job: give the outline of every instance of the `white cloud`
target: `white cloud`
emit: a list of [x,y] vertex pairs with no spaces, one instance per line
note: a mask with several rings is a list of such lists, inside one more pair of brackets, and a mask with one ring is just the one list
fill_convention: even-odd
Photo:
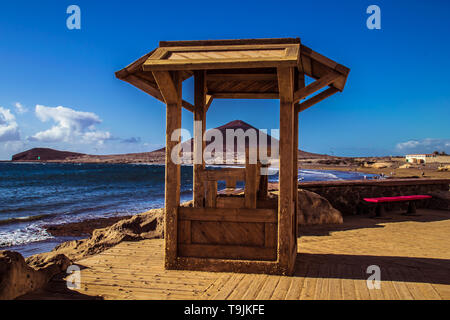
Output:
[[14,105],[16,109],[16,112],[19,114],[23,114],[27,112],[29,110],[23,106],[20,102],[16,102]]
[[399,143],[396,146],[397,150],[407,153],[431,153],[435,151],[450,153],[450,139],[443,139],[425,138],[427,139],[415,140],[410,140],[405,142]]
[[0,106],[0,142],[15,141],[20,140],[19,128],[14,116],[9,109],[6,109]]
[[36,105],[35,112],[37,118],[43,122],[52,121],[56,124],[48,130],[39,132],[28,139],[32,141],[49,142],[71,142],[92,143],[103,144],[104,141],[112,138],[110,132],[101,131],[97,130],[95,126],[103,121],[94,113],[78,111],[65,107],[60,106],[56,107],[48,107],[41,105]]

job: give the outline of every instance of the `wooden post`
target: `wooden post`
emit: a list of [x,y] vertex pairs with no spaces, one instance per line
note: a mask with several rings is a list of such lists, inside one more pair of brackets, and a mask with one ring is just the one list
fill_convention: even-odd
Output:
[[250,155],[251,152],[258,152],[253,148],[246,148],[245,161],[245,189],[244,193],[245,199],[245,208],[257,208],[257,191],[258,185],[257,186],[258,163],[250,164],[252,158]]
[[295,265],[294,252],[295,246],[294,241],[296,241],[294,231],[294,216],[293,179],[294,127],[294,110],[293,97],[294,87],[293,68],[278,68],[278,82],[280,102],[280,132],[279,149],[279,192],[278,215],[278,260],[280,267],[280,271],[285,274],[292,274]]
[[203,138],[206,128],[206,112],[205,108],[206,104],[206,71],[194,71],[195,93],[195,104],[194,121],[196,121],[202,121],[201,126],[196,126],[194,122],[194,146],[193,151],[194,155],[193,176],[193,193],[194,207],[204,207],[205,195],[205,184],[201,177],[201,173],[205,168],[205,162],[203,158],[203,152],[205,148],[205,143]]
[[[298,162],[299,128],[299,114],[297,111],[298,103],[294,105],[294,131],[293,136],[294,140],[293,165],[293,187],[294,209],[294,240],[295,254],[297,251],[297,234],[298,228],[297,224],[298,206]],[[297,82],[296,85],[296,89],[300,89],[305,87],[305,78],[304,73],[298,73],[296,78]]]
[[180,165],[175,163],[172,159],[172,152],[176,145],[180,143],[180,136],[172,142],[172,133],[181,127],[182,85],[181,77],[176,72],[172,78],[170,72],[154,72],[153,74],[163,95],[166,105],[166,139],[165,184],[165,228],[164,232],[165,244],[165,267],[168,269],[175,269],[177,260],[177,233],[178,229],[177,222],[178,209],[180,202]]

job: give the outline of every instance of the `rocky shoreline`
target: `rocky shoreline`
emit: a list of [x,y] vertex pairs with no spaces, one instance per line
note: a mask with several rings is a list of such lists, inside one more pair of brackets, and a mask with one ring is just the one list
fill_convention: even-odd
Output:
[[130,216],[122,216],[106,218],[101,218],[89,219],[78,222],[68,223],[53,225],[44,225],[45,230],[50,234],[55,237],[87,237],[91,236],[94,230],[108,227],[120,221],[131,218],[133,216],[129,215]]

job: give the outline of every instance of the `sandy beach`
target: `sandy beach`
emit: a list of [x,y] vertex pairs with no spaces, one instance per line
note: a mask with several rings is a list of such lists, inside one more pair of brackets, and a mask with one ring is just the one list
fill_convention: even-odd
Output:
[[[66,275],[57,276],[44,288],[21,297],[21,299],[230,299],[274,299],[299,300],[318,299],[395,300],[450,299],[449,266],[449,254],[447,236],[450,225],[448,211],[419,210],[420,217],[405,217],[399,212],[392,212],[389,219],[379,220],[356,216],[346,218],[341,225],[308,226],[300,229],[299,248],[295,274],[291,277],[245,274],[164,270],[164,242],[161,238],[134,242],[126,241],[100,253],[75,261],[83,267],[81,288],[74,291],[66,288]],[[381,267],[382,281],[380,290],[368,290],[366,283],[367,276],[366,267],[375,264]]]

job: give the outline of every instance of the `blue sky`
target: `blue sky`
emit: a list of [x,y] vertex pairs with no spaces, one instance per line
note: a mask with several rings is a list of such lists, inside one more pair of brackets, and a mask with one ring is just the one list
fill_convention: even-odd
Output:
[[[155,48],[160,40],[183,40],[285,37],[301,37],[302,43],[352,69],[345,90],[300,114],[300,148],[307,151],[345,156],[389,155],[413,152],[430,152],[436,149],[450,152],[450,86],[449,1],[307,1],[228,1],[224,2],[204,1],[75,1],[2,1],[0,7],[0,159],[10,159],[12,154],[37,146],[100,154],[150,151],[164,144],[165,124],[165,109],[162,103],[114,77],[114,72]],[[259,128],[278,128],[278,100],[215,100],[208,113],[207,127],[211,128],[239,118]],[[366,26],[366,8],[373,3],[381,7],[381,30],[369,30]],[[67,6],[77,4],[81,10],[81,30],[67,30]],[[183,127],[192,130],[192,114],[183,110]],[[184,85],[184,98],[192,102],[192,80]]]

